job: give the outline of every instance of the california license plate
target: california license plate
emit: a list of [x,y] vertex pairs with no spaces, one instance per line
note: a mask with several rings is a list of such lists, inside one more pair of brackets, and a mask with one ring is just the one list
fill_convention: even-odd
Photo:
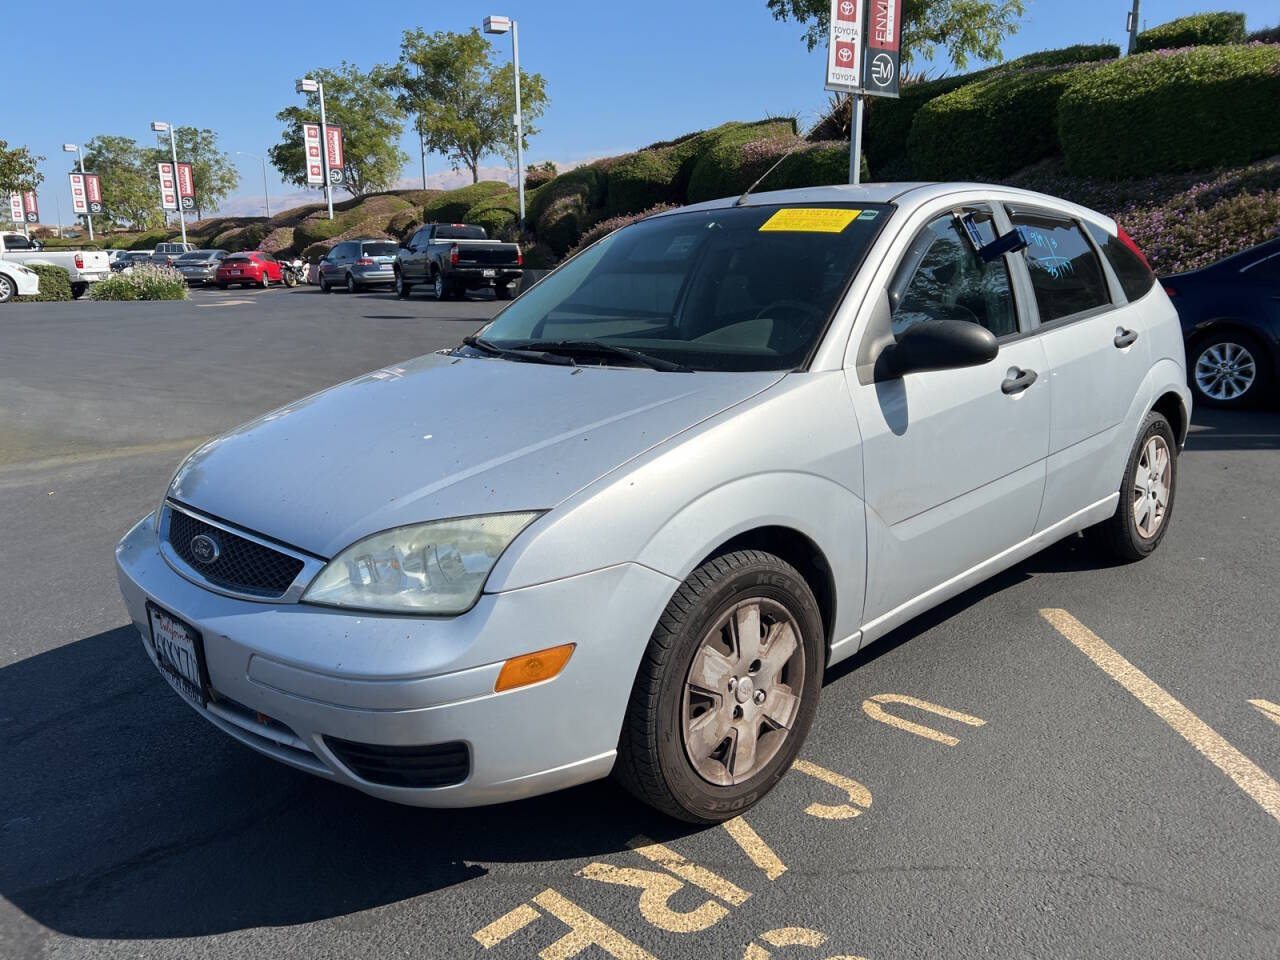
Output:
[[496,277],[496,269],[484,269],[482,273],[482,277],[489,278]]
[[207,671],[204,660],[201,634],[189,625],[148,602],[147,607],[150,624],[152,648],[160,671],[177,692],[194,705],[203,708],[207,702]]

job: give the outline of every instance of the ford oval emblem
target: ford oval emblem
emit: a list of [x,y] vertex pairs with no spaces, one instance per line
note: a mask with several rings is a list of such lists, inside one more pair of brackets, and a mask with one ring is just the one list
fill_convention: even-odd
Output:
[[197,534],[190,542],[189,546],[194,559],[203,564],[209,564],[217,560],[220,555],[220,548],[216,540],[206,534]]

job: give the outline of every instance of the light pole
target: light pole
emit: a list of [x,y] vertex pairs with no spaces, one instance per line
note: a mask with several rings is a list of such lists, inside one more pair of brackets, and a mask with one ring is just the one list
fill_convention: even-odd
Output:
[[522,125],[520,91],[520,73],[518,49],[518,32],[517,23],[514,19],[503,16],[487,16],[482,23],[486,34],[498,34],[511,33],[513,46],[513,65],[515,96],[515,111],[513,119],[516,135],[517,182],[519,214],[517,227],[523,231],[525,215],[524,185],[522,143]]
[[262,170],[264,187],[264,204],[266,211],[266,216],[268,220],[270,219],[269,200],[265,159],[257,155],[251,153],[240,151],[235,151],[236,155],[243,155],[255,159],[259,159],[262,166]]
[[1137,35],[1139,27],[1140,5],[1140,0],[1133,0],[1132,10],[1129,16],[1127,25],[1129,36],[1127,52],[1130,56],[1136,52],[1137,40]]
[[185,246],[187,240],[185,225],[185,216],[182,207],[181,197],[177,180],[178,176],[176,152],[176,143],[174,135],[174,130],[171,124],[164,122],[152,122],[150,126],[152,130],[159,133],[168,132],[171,146],[171,157],[173,165],[173,171],[175,190],[175,197],[179,214],[182,241]]
[[308,77],[295,81],[295,93],[318,93],[320,109],[321,127],[321,145],[322,168],[324,179],[324,188],[328,209],[329,220],[333,220],[333,206],[328,163],[328,138],[323,83]]
[[[64,152],[73,153],[77,154],[80,172],[83,178],[85,170],[82,153],[78,145],[69,143],[64,143],[62,147]],[[92,215],[85,213],[90,242],[94,240],[94,236],[92,220]]]

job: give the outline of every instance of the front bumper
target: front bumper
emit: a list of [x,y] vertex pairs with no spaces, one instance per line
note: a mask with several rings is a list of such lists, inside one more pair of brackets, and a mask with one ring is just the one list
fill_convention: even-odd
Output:
[[[142,634],[144,649],[154,662],[146,604],[148,599],[201,631],[210,685],[221,698],[200,711],[211,723],[255,749],[288,764],[388,800],[423,806],[464,806],[512,800],[604,777],[611,769],[633,679],[654,624],[678,584],[645,566],[626,564],[500,594],[485,594],[471,611],[458,617],[428,619],[349,612],[302,604],[256,603],[215,594],[178,575],[161,557],[150,516],[127,533],[116,550],[118,576],[129,615]],[[402,787],[371,782],[345,765],[326,742],[326,737],[379,746],[417,746],[461,742],[469,749],[470,768],[465,781],[445,787]],[[492,693],[500,667],[509,657],[569,642],[578,644],[565,669],[552,680],[499,694]]]

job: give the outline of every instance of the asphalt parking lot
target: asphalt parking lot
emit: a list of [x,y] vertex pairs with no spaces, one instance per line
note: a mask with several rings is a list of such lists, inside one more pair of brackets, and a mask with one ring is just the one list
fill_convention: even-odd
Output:
[[118,596],[111,550],[122,532],[155,505],[179,459],[204,438],[311,391],[403,358],[454,345],[497,309],[491,300],[446,303],[299,290],[199,291],[186,304],[11,304],[0,310],[0,863],[0,957],[256,957],[728,958],[1059,957],[1267,957],[1280,955],[1280,589],[1280,412],[1197,413],[1181,469],[1173,526],[1157,554],[1139,565],[1105,566],[1076,538],[1059,544],[893,633],[830,672],[801,763],[761,805],[726,826],[700,830],[661,819],[606,782],[503,807],[441,812],[392,806],[263,759],[206,724],[179,700],[148,662]]

